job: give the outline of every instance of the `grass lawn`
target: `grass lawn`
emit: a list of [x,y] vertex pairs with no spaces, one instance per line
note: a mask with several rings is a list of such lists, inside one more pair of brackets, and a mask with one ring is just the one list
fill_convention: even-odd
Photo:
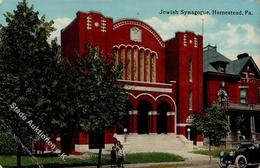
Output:
[[[96,165],[97,158],[97,154],[89,154],[88,157],[82,158],[74,158],[70,157],[66,159],[66,161],[61,160],[58,156],[40,157],[36,157],[39,164],[43,165],[45,167],[52,167],[71,166]],[[183,161],[184,159],[180,156],[172,154],[166,153],[159,153],[153,152],[155,153],[145,153],[127,154],[125,163],[144,163],[155,162],[153,163],[160,162],[174,162]],[[4,166],[5,167],[15,167],[16,165],[16,156],[4,155],[0,155],[0,165]],[[22,166],[27,167],[32,167],[38,164],[30,157],[28,156],[23,156],[22,159]],[[103,155],[102,156],[102,160],[101,162],[104,166],[104,164],[109,164],[110,159],[110,155],[106,154],[105,154]]]
[[[69,165],[67,166],[74,165],[91,165],[91,159],[89,160],[85,160],[73,158],[70,158],[66,159],[66,161],[61,160],[58,156],[46,157],[37,157],[36,156],[37,162],[34,160],[30,157],[28,156],[23,156],[22,159],[22,166],[26,166],[26,167],[30,166],[37,165],[37,163],[44,165],[44,167],[50,165]],[[0,158],[0,165],[4,166],[5,167],[16,167],[16,156],[5,155],[1,155]],[[93,163],[92,164],[93,166]]]
[[205,155],[210,155],[214,157],[215,158],[219,157],[219,153],[222,151],[224,151],[228,152],[233,150],[235,149],[228,149],[218,148],[214,148],[216,149],[212,149],[210,153],[208,149],[206,150],[198,150],[191,152],[193,153]]

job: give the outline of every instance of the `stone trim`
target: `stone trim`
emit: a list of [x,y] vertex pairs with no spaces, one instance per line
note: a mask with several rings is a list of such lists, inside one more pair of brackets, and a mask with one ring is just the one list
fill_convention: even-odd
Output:
[[238,86],[238,88],[249,88],[249,86]]
[[157,115],[157,111],[149,111],[148,113],[149,117],[151,115]]
[[137,115],[138,114],[138,110],[130,110],[129,113],[129,115]]
[[182,123],[177,123],[179,124],[175,124],[179,127],[183,127],[190,126],[192,124]]
[[143,91],[157,92],[168,93],[172,93],[172,88],[166,88],[152,87],[136,86],[130,85],[126,85],[123,87],[127,90],[130,90]]
[[174,116],[175,114],[175,112],[167,112],[167,116]]

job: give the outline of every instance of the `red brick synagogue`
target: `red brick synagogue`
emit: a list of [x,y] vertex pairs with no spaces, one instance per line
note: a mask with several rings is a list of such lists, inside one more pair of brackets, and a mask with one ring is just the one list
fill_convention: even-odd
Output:
[[[252,58],[246,54],[239,55],[237,60],[231,61],[217,51],[216,47],[210,46],[203,48],[203,37],[188,31],[180,32],[176,32],[174,37],[166,41],[162,40],[159,34],[150,26],[142,21],[134,19],[122,19],[116,21],[97,12],[77,12],[76,17],[68,26],[61,31],[61,38],[62,52],[65,57],[73,60],[73,54],[75,50],[82,54],[86,53],[86,45],[91,44],[96,47],[98,47],[100,52],[111,57],[115,55],[117,64],[122,64],[124,68],[123,77],[119,81],[123,83],[129,95],[129,99],[131,104],[131,110],[127,112],[127,116],[122,127],[114,129],[106,129],[104,135],[105,148],[114,143],[114,138],[123,133],[127,129],[128,136],[135,135],[151,135],[155,136],[166,135],[177,135],[187,140],[199,142],[203,142],[203,137],[197,134],[195,130],[191,128],[191,113],[195,112],[199,112],[216,101],[222,100],[227,107],[231,124],[230,137],[239,133],[244,135],[248,138],[256,137],[260,131],[260,71]],[[95,146],[95,136],[81,131],[79,131],[73,138],[74,149],[71,151],[81,152],[85,151]],[[240,123],[240,127],[233,126],[237,117],[244,118],[243,123]]]

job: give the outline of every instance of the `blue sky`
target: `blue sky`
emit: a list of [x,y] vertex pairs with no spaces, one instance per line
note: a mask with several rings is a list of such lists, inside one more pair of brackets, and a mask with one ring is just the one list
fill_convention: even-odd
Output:
[[[219,51],[231,59],[235,59],[237,54],[245,52],[250,54],[258,65],[260,68],[260,0],[175,0],[94,0],[28,0],[29,4],[33,4],[36,10],[40,11],[40,15],[45,15],[48,20],[54,20],[57,31],[52,34],[51,38],[57,37],[60,38],[60,30],[67,25],[71,20],[75,18],[77,11],[88,11],[93,10],[101,12],[106,16],[111,17],[115,20],[123,18],[134,18],[142,20],[146,22],[154,28],[165,40],[171,37],[173,37],[176,31],[193,31],[198,34],[201,34],[202,30],[202,18],[204,21],[204,46],[208,44],[217,45]],[[250,15],[237,16],[209,15],[191,15],[185,16],[180,14],[176,15],[165,15],[159,14],[161,10],[176,10],[180,12],[180,10],[188,10],[197,11],[206,10],[210,11],[215,10],[222,10],[243,11],[247,10],[253,13]],[[5,20],[3,16],[5,12],[14,10],[19,0],[0,0],[0,23],[5,25]]]

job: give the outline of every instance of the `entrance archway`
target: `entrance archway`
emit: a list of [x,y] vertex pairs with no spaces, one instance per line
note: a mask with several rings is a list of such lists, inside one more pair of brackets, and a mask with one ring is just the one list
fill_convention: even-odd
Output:
[[166,134],[167,132],[167,123],[168,125],[167,118],[167,112],[171,111],[170,110],[170,105],[166,102],[164,101],[158,104],[157,122],[157,132],[158,134],[162,133]]
[[149,119],[148,112],[152,110],[152,104],[145,100],[142,100],[138,105],[138,133],[140,134],[144,134],[149,133]]

